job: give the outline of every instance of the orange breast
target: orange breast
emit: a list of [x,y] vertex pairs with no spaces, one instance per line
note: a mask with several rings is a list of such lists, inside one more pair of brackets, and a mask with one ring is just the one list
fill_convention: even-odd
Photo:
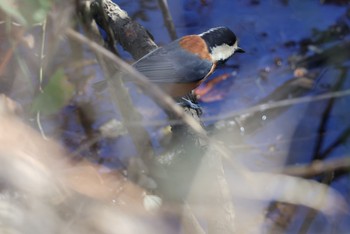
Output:
[[[211,61],[211,59],[207,46],[205,42],[200,36],[194,35],[189,35],[191,36],[186,36],[180,39],[179,42],[180,46],[185,50],[193,54],[195,54],[202,59],[208,60]],[[206,77],[212,73],[215,68],[215,65],[213,65],[208,75],[201,80],[196,82],[186,83],[157,83],[157,84],[160,88],[171,96],[174,97],[180,97],[184,96],[200,85],[200,84]]]

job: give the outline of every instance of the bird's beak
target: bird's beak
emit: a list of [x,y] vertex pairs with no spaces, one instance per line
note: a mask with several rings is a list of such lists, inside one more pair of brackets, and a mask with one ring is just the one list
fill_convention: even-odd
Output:
[[245,52],[242,48],[238,47],[237,47],[235,51],[235,52],[240,53],[245,53]]

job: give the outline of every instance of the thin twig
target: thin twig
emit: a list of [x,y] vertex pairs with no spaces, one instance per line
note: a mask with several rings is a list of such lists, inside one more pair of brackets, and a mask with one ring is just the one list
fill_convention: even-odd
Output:
[[177,39],[177,36],[175,28],[168,5],[167,0],[158,0],[158,3],[160,8],[162,12],[163,17],[165,25],[169,33],[171,39],[173,40]]
[[36,120],[39,131],[44,140],[48,140],[48,139],[42,126],[41,121],[40,112],[39,110],[36,114]]
[[[335,102],[337,100],[334,98],[330,98],[324,111],[323,112],[320,124],[319,123],[318,134],[318,138],[315,145],[313,153],[313,160],[320,160],[327,156],[327,154],[321,153],[325,135],[323,134],[326,132],[329,119],[332,110]],[[341,69],[341,73],[337,82],[332,90],[340,90],[344,83],[346,79],[347,74],[347,70],[345,69]]]
[[[131,98],[126,89],[122,81],[121,74],[117,72],[117,73],[112,76],[108,75],[109,83],[113,84],[112,85],[109,90],[110,96],[112,97],[113,103],[117,103],[117,108],[119,108],[123,121],[123,122],[127,120],[132,120],[141,122],[141,118],[140,115],[132,104]],[[146,129],[141,125],[137,126],[126,126],[127,129],[131,137],[138,152],[141,157],[146,163],[152,159],[153,159],[154,154],[150,137]],[[105,73],[107,72],[105,68]],[[103,59],[100,60],[104,61]]]
[[[289,99],[268,103],[261,104],[239,110],[226,113],[214,116],[206,117],[201,118],[202,121],[224,121],[228,119],[231,119],[236,116],[239,116],[256,112],[261,112],[272,109],[286,107],[298,104],[302,104],[324,100],[332,98],[340,98],[350,96],[350,89],[345,89],[347,90],[338,91],[319,95],[302,97],[298,98]],[[163,126],[166,124],[174,125],[183,123],[182,120],[158,121],[143,121],[142,125],[143,124],[150,126]],[[137,122],[127,121],[126,124],[133,125],[137,125],[142,124]]]
[[346,170],[350,169],[350,158],[349,156],[326,161],[315,161],[310,164],[306,165],[289,166],[282,170],[282,174],[287,174],[292,176],[305,177],[311,177],[328,172],[332,172],[342,170]]
[[2,76],[5,71],[5,69],[8,65],[10,61],[10,60],[12,57],[14,49],[14,47],[10,47],[5,54],[0,62],[0,76]]
[[[350,95],[350,89],[345,89],[347,90],[338,91],[319,95],[313,96],[309,96],[297,98],[283,100],[269,103],[266,103],[243,109],[238,111],[234,111],[221,115],[220,118],[224,119],[249,113],[258,112],[262,112],[271,109],[284,107],[293,105],[298,104],[308,103],[333,98],[338,98],[348,96]],[[217,117],[212,117],[208,118],[202,119],[208,121],[217,119]]]
[[45,55],[44,54],[45,48],[46,30],[46,21],[47,23],[46,17],[42,24],[42,37],[40,52],[40,60],[39,77],[39,90],[42,94],[43,92],[42,86],[43,80],[43,74],[44,66],[43,64]]
[[321,153],[319,158],[323,159],[324,158],[328,155],[334,150],[341,144],[343,143],[349,138],[350,134],[350,127],[347,127],[328,147]]

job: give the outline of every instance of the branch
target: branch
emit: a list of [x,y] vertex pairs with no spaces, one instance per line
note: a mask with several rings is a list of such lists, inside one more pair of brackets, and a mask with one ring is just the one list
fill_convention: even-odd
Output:
[[340,145],[344,143],[346,139],[348,139],[350,135],[350,127],[347,127],[326,149],[322,152],[319,158],[324,158],[328,155]]
[[167,0],[158,0],[158,3],[162,12],[163,18],[165,25],[166,26],[169,33],[171,39],[173,40],[177,39],[177,36],[174,24],[169,10]]
[[[153,41],[153,39],[149,32],[146,29],[136,22],[129,18],[128,14],[124,11],[115,3],[109,0],[102,0],[102,6],[100,6],[99,1],[94,1],[90,4],[92,15],[98,25],[103,29],[107,31],[111,30],[115,38],[125,50],[129,52],[136,60],[144,56],[144,55],[157,48],[157,45]],[[103,14],[99,14],[101,7],[105,13],[106,11],[107,25],[104,21]]]
[[[328,154],[328,153],[325,154],[322,150],[323,145],[324,141],[324,133],[326,132],[329,119],[336,100],[335,98],[331,98],[328,102],[327,105],[322,114],[322,116],[318,129],[318,136],[315,147],[314,146],[313,156],[313,160],[320,160],[325,158]],[[332,89],[332,91],[340,90],[346,80],[347,74],[347,70],[342,68],[340,76],[335,85]]]
[[[343,97],[350,96],[350,89],[345,89],[347,90],[344,90],[333,92],[323,94],[319,95],[311,96],[300,97],[296,98],[288,99],[266,103],[259,104],[251,107],[242,109],[243,110],[234,111],[223,114],[219,117],[222,121],[226,121],[235,117],[235,116],[239,116],[244,115],[249,117],[255,113],[278,108],[286,107],[294,105],[299,104],[314,102],[328,99],[333,98],[339,98]],[[203,121],[209,121],[218,120],[217,116],[212,116],[214,117],[210,117],[202,118]],[[242,119],[246,118],[248,118],[243,116]]]
[[282,170],[282,173],[285,174],[293,176],[304,177],[311,177],[328,172],[332,172],[342,170],[349,170],[350,168],[350,157],[344,157],[342,158],[335,159],[328,161],[315,161],[308,165],[304,165],[290,166]]

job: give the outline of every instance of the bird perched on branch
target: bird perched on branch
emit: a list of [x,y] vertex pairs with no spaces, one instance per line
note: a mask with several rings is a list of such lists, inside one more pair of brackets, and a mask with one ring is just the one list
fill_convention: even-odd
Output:
[[189,93],[194,89],[211,74],[212,74],[218,64],[223,64],[235,53],[244,53],[244,50],[239,47],[236,35],[228,27],[216,27],[198,35],[188,35],[172,42],[149,53],[133,64],[133,67],[150,79],[150,81],[156,84],[164,91],[173,97],[181,97]]
[[[225,62],[236,52],[245,52],[238,45],[237,37],[228,27],[216,27],[198,35],[187,35],[164,46],[156,49],[147,54],[133,64],[136,69],[174,98],[182,97],[194,89],[214,71],[217,65]],[[115,30],[119,29],[126,34],[133,35],[139,34],[129,32],[117,23],[117,19],[120,19],[124,26],[129,20],[126,13],[119,8],[116,4],[109,0],[104,1],[93,1],[90,6],[93,17],[99,26],[105,31],[111,30],[105,24],[110,23]],[[127,45],[133,44],[129,41],[123,43]],[[102,16],[104,11],[106,12],[106,19]],[[129,36],[131,41],[135,41],[133,37]],[[97,82],[95,87],[100,86]]]

